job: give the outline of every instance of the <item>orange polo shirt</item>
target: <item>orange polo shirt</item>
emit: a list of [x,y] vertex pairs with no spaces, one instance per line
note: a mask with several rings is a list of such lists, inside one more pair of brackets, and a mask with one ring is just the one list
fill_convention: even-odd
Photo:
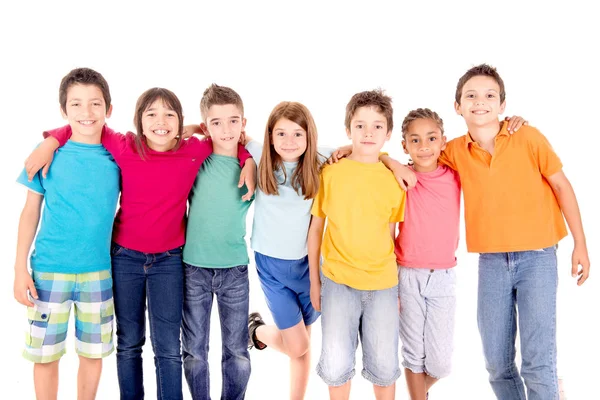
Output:
[[467,248],[469,252],[485,253],[522,251],[539,249],[551,246],[567,235],[567,231],[561,210],[551,187],[546,179],[562,169],[562,163],[545,137],[535,127],[523,126],[513,135],[508,134],[505,122],[496,137],[493,156],[472,140],[470,134],[451,140],[438,161],[458,171],[463,190],[464,200]]

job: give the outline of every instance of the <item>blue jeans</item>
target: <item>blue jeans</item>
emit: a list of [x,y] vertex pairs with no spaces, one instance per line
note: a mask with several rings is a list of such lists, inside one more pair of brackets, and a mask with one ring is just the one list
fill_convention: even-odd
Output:
[[[478,322],[490,384],[498,399],[526,400],[523,379],[527,390],[527,400],[551,400],[558,399],[558,389],[556,365],[556,318],[557,270],[556,247],[552,246],[541,250],[504,253],[485,253],[480,255],[479,263],[478,310]],[[517,323],[520,337],[522,365],[520,375],[515,363]]]
[[182,399],[182,368],[180,338],[180,331],[182,316],[183,292],[183,275],[182,252],[180,248],[161,253],[144,253],[122,247],[113,243],[112,252],[113,284],[117,334],[117,368],[121,399],[144,399],[142,356],[142,349],[146,339],[146,328],[145,311],[147,306],[150,329],[150,337],[153,348],[156,374],[157,396],[159,400]]
[[232,400],[244,399],[251,369],[249,354],[247,347],[249,337],[248,328],[249,294],[248,266],[244,265],[230,268],[202,268],[185,264],[185,290],[182,329],[183,361],[185,375],[193,400],[210,400],[210,380],[208,358],[211,308],[216,294],[221,328],[222,354],[222,390],[221,399]]

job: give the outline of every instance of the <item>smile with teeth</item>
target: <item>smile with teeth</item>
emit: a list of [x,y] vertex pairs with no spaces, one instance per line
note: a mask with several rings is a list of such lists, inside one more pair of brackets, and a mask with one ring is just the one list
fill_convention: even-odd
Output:
[[77,122],[80,122],[78,123],[86,126],[92,125],[95,121],[91,120],[90,120],[82,120]]
[[222,140],[220,141],[230,141],[234,139],[233,137],[225,137],[220,139]]
[[154,130],[153,133],[160,136],[164,136],[168,134],[169,132],[168,130],[160,129],[158,130]]
[[471,112],[477,115],[482,115],[488,113],[488,111],[484,110],[476,110]]

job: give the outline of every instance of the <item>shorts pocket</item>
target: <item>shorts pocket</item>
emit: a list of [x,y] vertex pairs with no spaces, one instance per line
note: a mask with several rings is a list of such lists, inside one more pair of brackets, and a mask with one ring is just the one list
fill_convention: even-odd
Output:
[[102,303],[100,310],[101,324],[100,330],[101,332],[101,342],[107,344],[112,343],[113,339],[114,308],[114,302],[113,298],[112,298]]
[[40,308],[42,307],[28,307],[28,311],[29,330],[26,336],[26,343],[29,348],[41,348],[44,342],[51,313],[51,309]]

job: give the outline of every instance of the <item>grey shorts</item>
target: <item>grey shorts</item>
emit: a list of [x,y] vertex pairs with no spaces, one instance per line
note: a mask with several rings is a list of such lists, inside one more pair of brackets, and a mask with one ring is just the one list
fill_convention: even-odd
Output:
[[402,347],[403,366],[415,373],[426,373],[434,378],[442,378],[450,374],[453,347],[454,326],[455,318],[455,292],[456,278],[454,268],[446,269],[436,269],[410,268],[399,266],[399,281],[398,292],[400,300],[400,322],[399,331]]

